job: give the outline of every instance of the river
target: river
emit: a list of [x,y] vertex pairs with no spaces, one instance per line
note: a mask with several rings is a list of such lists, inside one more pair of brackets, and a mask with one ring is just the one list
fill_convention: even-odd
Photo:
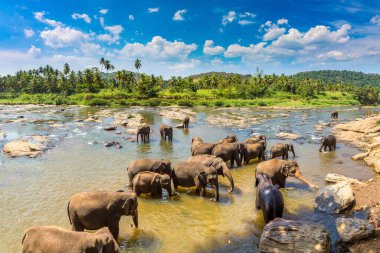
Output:
[[[62,111],[54,107],[48,107],[2,106],[0,113],[0,129],[7,134],[7,139],[0,142],[1,147],[8,141],[17,139],[32,134],[50,135],[54,140],[54,146],[41,156],[36,158],[19,158],[11,159],[0,153],[0,225],[1,229],[0,244],[0,252],[20,252],[23,233],[27,227],[41,225],[53,225],[70,228],[66,208],[68,200],[72,194],[85,191],[117,190],[122,188],[128,181],[126,169],[129,161],[140,157],[167,158],[174,162],[185,160],[189,157],[192,137],[199,136],[208,142],[215,142],[230,134],[236,134],[241,141],[256,133],[262,133],[268,136],[268,151],[272,144],[285,141],[276,138],[275,134],[281,132],[295,132],[303,137],[295,141],[285,140],[295,145],[296,158],[303,174],[309,181],[320,186],[324,186],[324,178],[327,173],[337,173],[367,181],[374,173],[360,161],[354,161],[349,158],[359,152],[354,147],[338,142],[336,152],[326,153],[319,153],[319,138],[332,130],[330,126],[319,132],[313,126],[319,122],[329,122],[329,109],[311,109],[284,111],[271,111],[264,109],[256,109],[241,111],[247,117],[260,117],[264,114],[287,112],[289,116],[278,116],[261,120],[256,124],[243,128],[210,126],[205,119],[210,115],[218,115],[224,109],[195,108],[197,122],[190,122],[189,130],[175,129],[173,143],[168,143],[159,139],[159,125],[163,123],[173,125],[179,122],[159,116],[158,109],[150,108],[122,109],[141,113],[150,125],[152,130],[150,143],[127,142],[123,137],[128,135],[103,130],[100,123],[86,123],[78,124],[75,120],[86,117],[100,110],[99,108],[82,107],[72,107]],[[233,169],[232,174],[235,181],[235,191],[231,194],[227,192],[228,182],[225,178],[221,178],[220,202],[209,201],[213,194],[210,188],[206,198],[198,197],[193,190],[181,189],[177,197],[169,198],[165,195],[162,199],[150,199],[146,197],[139,197],[139,229],[131,228],[131,217],[122,217],[120,224],[119,242],[124,252],[257,252],[259,238],[264,224],[261,212],[255,210],[254,170],[257,162],[247,166]],[[333,241],[337,240],[334,220],[336,216],[316,211],[313,206],[314,192],[295,179],[288,178],[286,189],[281,190],[285,203],[284,218],[317,222],[325,225],[331,234]],[[364,110],[346,107],[339,111],[339,122],[350,120],[366,115]],[[117,140],[123,145],[122,149],[104,147],[101,142]],[[10,119],[15,119],[21,115],[25,116],[25,122],[5,123]],[[52,120],[59,124],[51,128]],[[95,140],[101,144],[92,144]]]

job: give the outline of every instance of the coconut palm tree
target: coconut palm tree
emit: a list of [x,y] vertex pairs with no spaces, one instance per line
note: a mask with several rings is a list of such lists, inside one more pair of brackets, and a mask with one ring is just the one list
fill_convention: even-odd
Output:
[[141,60],[140,59],[136,59],[134,65],[137,71],[139,71],[139,70],[142,66]]
[[105,62],[104,66],[107,72],[107,75],[109,70],[113,70],[115,68],[114,65],[113,66],[109,60],[105,60]]
[[105,66],[106,59],[105,61],[104,57],[101,57],[99,63],[101,67],[101,73],[102,71],[103,66]]

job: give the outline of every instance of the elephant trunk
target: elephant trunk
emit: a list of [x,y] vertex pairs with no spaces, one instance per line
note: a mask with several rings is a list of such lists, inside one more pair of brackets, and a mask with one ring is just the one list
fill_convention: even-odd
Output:
[[215,189],[215,200],[218,201],[219,201],[219,184],[217,183],[214,185]]
[[300,172],[299,172],[295,174],[295,177],[302,182],[306,184],[311,188],[316,189],[318,189],[318,187],[311,183],[305,178],[304,178]]
[[295,157],[295,153],[293,145],[291,148],[291,152],[293,153],[293,157]]
[[230,183],[230,189],[229,187],[228,192],[233,192],[234,188],[234,181],[230,171],[226,164],[224,164],[223,167],[223,175],[226,176]]
[[137,207],[133,212],[132,217],[135,228],[139,227],[138,226],[138,212]]

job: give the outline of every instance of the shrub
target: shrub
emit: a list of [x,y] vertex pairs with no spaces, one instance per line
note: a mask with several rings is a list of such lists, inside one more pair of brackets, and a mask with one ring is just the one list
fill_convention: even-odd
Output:
[[95,98],[88,102],[88,105],[93,106],[106,106],[110,105],[109,101],[103,99],[97,98]]
[[217,106],[224,106],[224,101],[220,101],[219,99],[219,101],[215,101],[214,105]]
[[178,101],[178,105],[182,106],[186,106],[190,107],[194,106],[194,103],[192,101],[183,99]]
[[262,107],[263,106],[267,106],[267,103],[263,101],[259,101],[258,103],[259,104],[257,105]]

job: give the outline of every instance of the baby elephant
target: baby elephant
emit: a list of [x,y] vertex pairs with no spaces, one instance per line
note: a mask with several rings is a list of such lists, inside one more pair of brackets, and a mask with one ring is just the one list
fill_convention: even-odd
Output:
[[187,116],[186,116],[183,122],[183,128],[189,128],[189,124],[190,118]]
[[126,216],[131,215],[136,229],[138,226],[138,213],[137,206],[138,208],[137,195],[132,192],[84,192],[73,195],[70,199],[67,208],[67,209],[70,222],[74,231],[95,230],[104,227],[108,227],[116,241],[119,233],[119,222],[122,215]]
[[94,233],[82,232],[77,232],[53,226],[38,226],[36,227],[32,227],[26,230],[22,242],[22,253],[76,253],[86,252],[87,253],[96,253],[100,252],[105,253],[119,253],[121,250],[107,227],[103,227]]
[[256,180],[255,184],[256,188],[256,208],[261,209],[264,217],[265,223],[266,225],[270,221],[278,217],[282,218],[284,206],[283,196],[277,187],[273,185],[271,180],[268,175],[262,173],[256,174]]
[[321,145],[319,151],[320,152],[322,152],[322,147],[326,153],[327,147],[328,147],[330,152],[331,151],[336,150],[336,139],[333,135],[329,135],[321,139]]
[[132,190],[138,195],[142,193],[146,194],[149,193],[151,194],[151,197],[162,197],[162,188],[166,189],[170,197],[171,196],[173,195],[172,190],[171,183],[171,179],[169,175],[146,171],[147,172],[141,172],[136,175],[133,180],[132,186]]
[[169,126],[163,124],[163,125],[160,126],[160,134],[162,139],[163,137],[166,142],[167,137],[169,142],[172,142],[173,138],[173,128]]
[[149,142],[150,138],[150,126],[145,124],[144,125],[138,128],[137,131],[137,143],[139,140],[139,134],[141,137],[142,142]]
[[335,111],[331,113],[331,118],[334,119],[338,119],[338,113],[339,112]]

